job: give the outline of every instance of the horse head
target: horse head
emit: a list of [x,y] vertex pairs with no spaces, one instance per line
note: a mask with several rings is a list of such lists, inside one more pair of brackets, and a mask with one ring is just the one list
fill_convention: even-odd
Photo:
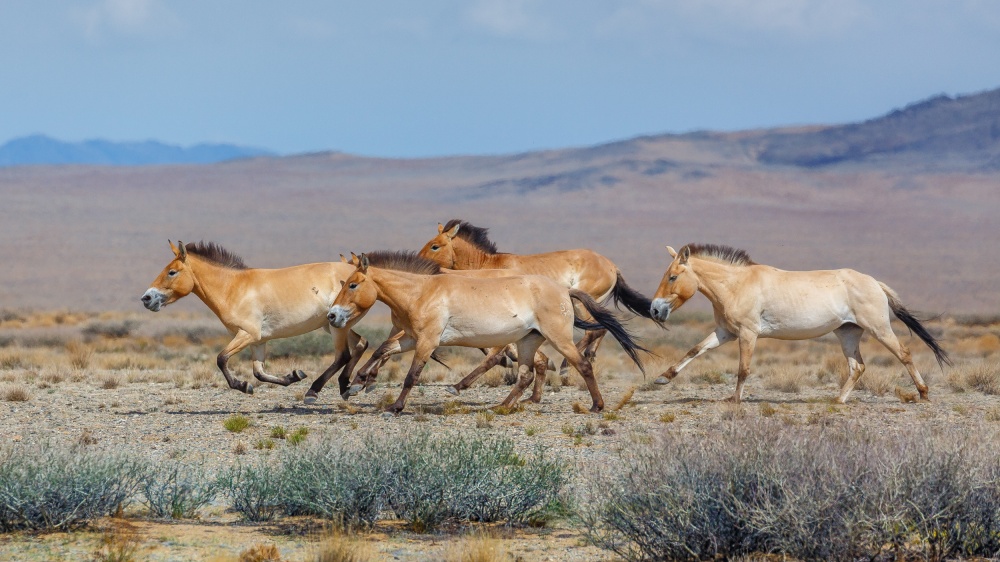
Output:
[[453,227],[446,231],[443,224],[438,223],[438,234],[423,246],[418,256],[437,262],[439,266],[451,269],[455,269],[456,261],[454,239],[458,233],[461,225],[457,224]]
[[661,322],[666,321],[671,312],[679,308],[698,292],[698,280],[689,263],[690,255],[690,247],[686,245],[678,252],[667,245],[667,250],[673,259],[665,273],[654,295],[650,309],[651,316],[656,321]]
[[349,263],[356,265],[356,269],[347,280],[341,282],[342,288],[336,297],[328,313],[328,319],[331,325],[336,328],[343,328],[354,323],[372,307],[377,299],[377,291],[374,283],[368,276],[369,259],[365,253],[359,257],[352,253],[352,259]]
[[194,276],[187,261],[188,254],[183,242],[179,241],[177,246],[168,241],[175,258],[168,263],[140,299],[143,304],[148,310],[156,312],[165,306],[191,293],[195,285]]

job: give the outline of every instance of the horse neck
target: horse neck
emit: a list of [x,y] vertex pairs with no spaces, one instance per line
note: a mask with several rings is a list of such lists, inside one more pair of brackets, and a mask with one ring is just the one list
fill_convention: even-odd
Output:
[[192,292],[202,300],[217,316],[225,322],[227,309],[226,302],[231,288],[240,271],[220,266],[205,260],[200,259],[189,254],[188,265],[191,269],[194,279],[194,286]]
[[429,276],[391,270],[375,268],[369,268],[368,275],[375,285],[378,299],[387,305],[396,314],[408,318],[410,309],[417,301],[424,284]]
[[462,270],[481,269],[503,269],[508,267],[505,256],[509,254],[492,254],[485,252],[475,245],[456,237],[453,241],[455,248],[455,260],[454,269]]
[[737,286],[742,278],[745,267],[722,263],[712,260],[705,260],[692,257],[696,265],[695,272],[698,278],[698,290],[704,294],[714,305],[723,305],[729,303],[736,292]]

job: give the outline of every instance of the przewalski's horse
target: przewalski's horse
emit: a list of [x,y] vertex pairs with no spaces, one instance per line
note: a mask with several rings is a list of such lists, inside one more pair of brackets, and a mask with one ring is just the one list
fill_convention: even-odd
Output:
[[[542,275],[554,280],[566,288],[580,290],[600,302],[612,296],[616,305],[623,305],[634,314],[650,318],[650,299],[628,286],[617,266],[607,258],[591,250],[585,249],[568,250],[529,255],[499,253],[495,245],[488,237],[488,229],[474,226],[467,222],[453,218],[445,225],[438,224],[438,234],[423,246],[419,256],[436,261],[441,267],[460,270],[483,269],[508,269],[520,275]],[[577,347],[586,358],[592,360],[606,332],[600,329],[588,331]],[[586,319],[586,310],[577,308],[578,312]],[[567,364],[565,360],[560,370],[564,373]]]
[[141,298],[143,305],[154,312],[193,292],[218,316],[233,338],[218,356],[217,363],[230,387],[249,394],[253,394],[253,385],[234,377],[227,368],[228,359],[250,346],[253,359],[253,374],[258,380],[285,386],[307,377],[300,369],[279,378],[264,372],[266,341],[300,335],[322,327],[333,334],[335,361],[314,383],[303,400],[308,404],[313,403],[325,383],[338,369],[343,368],[339,381],[342,392],[346,391],[353,368],[367,347],[367,342],[358,334],[350,330],[330,328],[327,313],[344,280],[355,271],[352,265],[340,263],[315,263],[279,269],[249,269],[240,257],[211,242],[184,245],[181,241],[177,246],[170,242],[174,256]]
[[736,391],[730,400],[740,402],[757,338],[795,340],[816,338],[833,331],[839,339],[850,370],[850,374],[836,401],[843,404],[866,368],[858,347],[866,329],[905,366],[922,399],[928,399],[928,389],[915,366],[908,349],[898,341],[890,325],[891,312],[932,349],[940,367],[952,362],[936,340],[902,304],[894,290],[870,276],[848,269],[817,271],[785,271],[753,262],[745,251],[725,246],[706,244],[688,244],[677,252],[668,246],[667,250],[673,258],[655,294],[651,307],[652,318],[662,322],[699,290],[712,302],[717,329],[688,352],[682,359],[654,382],[665,385],[694,358],[726,342],[738,340],[741,347]]
[[[378,361],[381,355],[416,350],[399,397],[386,411],[397,413],[402,410],[408,395],[433,351],[443,345],[489,348],[515,343],[519,360],[518,383],[501,405],[512,406],[535,377],[530,363],[540,345],[546,341],[567,358],[585,380],[593,400],[591,411],[598,412],[605,406],[589,363],[579,352],[573,342],[573,325],[585,329],[605,329],[611,332],[629,356],[642,368],[637,352],[643,350],[612,314],[582,291],[567,288],[546,277],[532,275],[496,278],[484,278],[434,274],[437,265],[408,252],[376,252],[362,255],[356,270],[348,279],[329,312],[330,323],[336,327],[348,327],[357,322],[378,299],[388,305],[405,335],[389,346],[380,346],[369,362]],[[596,321],[591,323],[578,319],[574,313],[573,301],[579,302]]]

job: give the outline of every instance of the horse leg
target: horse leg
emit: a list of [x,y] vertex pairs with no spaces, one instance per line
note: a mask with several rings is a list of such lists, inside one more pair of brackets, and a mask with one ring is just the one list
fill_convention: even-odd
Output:
[[343,367],[339,380],[340,392],[343,398],[349,384],[348,378],[351,370],[367,347],[367,341],[352,330],[334,329],[330,332],[333,338],[335,360],[314,382],[304,396],[304,403],[309,404],[315,403],[321,390],[337,370]]
[[736,339],[736,336],[730,332],[719,327],[707,337],[695,346],[689,350],[681,360],[666,371],[653,382],[656,384],[668,384],[684,368],[695,358],[723,344]]
[[736,389],[732,397],[726,400],[739,404],[742,399],[744,383],[750,372],[750,366],[758,334],[748,329],[741,329],[739,337],[740,353],[739,366]]
[[502,347],[495,347],[489,349],[485,360],[457,384],[446,387],[446,390],[453,395],[457,395],[463,390],[468,388],[481,376],[490,369],[499,364],[506,355],[506,348]]
[[396,401],[385,410],[394,414],[399,414],[404,408],[407,397],[413,386],[417,384],[422,370],[436,347],[438,342],[436,340],[432,343],[420,342],[422,345],[418,346],[409,370],[404,381],[402,389]]
[[392,336],[380,345],[362,368],[357,373],[349,390],[350,395],[355,395],[375,382],[375,376],[370,375],[372,371],[376,371],[392,355],[413,350],[415,345],[415,340],[401,331]]
[[252,357],[252,370],[254,377],[262,382],[266,382],[283,386],[287,386],[306,378],[306,374],[300,370],[293,370],[290,374],[280,377],[273,376],[268,374],[264,371],[264,364],[266,357],[266,341],[250,346]]
[[892,330],[887,320],[884,326],[880,326],[876,328],[868,327],[873,337],[889,350],[903,364],[914,383],[922,400],[929,400],[928,387],[925,383],[912,360],[911,354],[907,347],[900,342]]
[[234,355],[238,353],[258,339],[253,336],[244,330],[239,330],[233,339],[220,353],[217,358],[217,364],[231,389],[239,390],[247,394],[253,394],[253,386],[248,382],[239,380],[232,376],[228,368],[228,360]]
[[604,402],[597,385],[593,372],[593,365],[580,354],[573,342],[571,336],[568,340],[562,337],[550,337],[549,342],[559,353],[563,355],[578,372],[584,380],[591,395],[593,403],[590,412],[597,413],[604,409]]
[[509,408],[513,408],[524,391],[532,382],[535,377],[532,364],[528,362],[534,359],[539,346],[545,341],[543,336],[534,331],[516,342],[519,361],[518,368],[518,380],[509,394],[501,403],[499,406]]
[[850,323],[841,326],[834,331],[840,342],[844,354],[847,360],[849,368],[849,376],[842,386],[841,391],[835,402],[842,404],[846,403],[849,395],[865,371],[865,365],[860,352],[860,344],[864,331],[860,326]]
[[550,362],[547,356],[540,351],[536,351],[534,363],[535,374],[533,391],[531,397],[523,401],[530,401],[534,403],[540,403],[542,397],[545,380],[545,373]]

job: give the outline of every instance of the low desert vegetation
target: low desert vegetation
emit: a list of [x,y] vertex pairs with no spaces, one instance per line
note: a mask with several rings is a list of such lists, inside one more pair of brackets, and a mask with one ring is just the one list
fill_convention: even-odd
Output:
[[987,442],[956,432],[931,435],[875,432],[848,424],[793,428],[763,419],[754,423],[742,423],[716,439],[692,441],[668,433],[651,446],[622,454],[622,468],[594,481],[580,515],[592,540],[628,560],[729,558],[770,553],[799,559],[920,558],[936,560],[964,557],[995,557],[1000,551],[1000,453]]

